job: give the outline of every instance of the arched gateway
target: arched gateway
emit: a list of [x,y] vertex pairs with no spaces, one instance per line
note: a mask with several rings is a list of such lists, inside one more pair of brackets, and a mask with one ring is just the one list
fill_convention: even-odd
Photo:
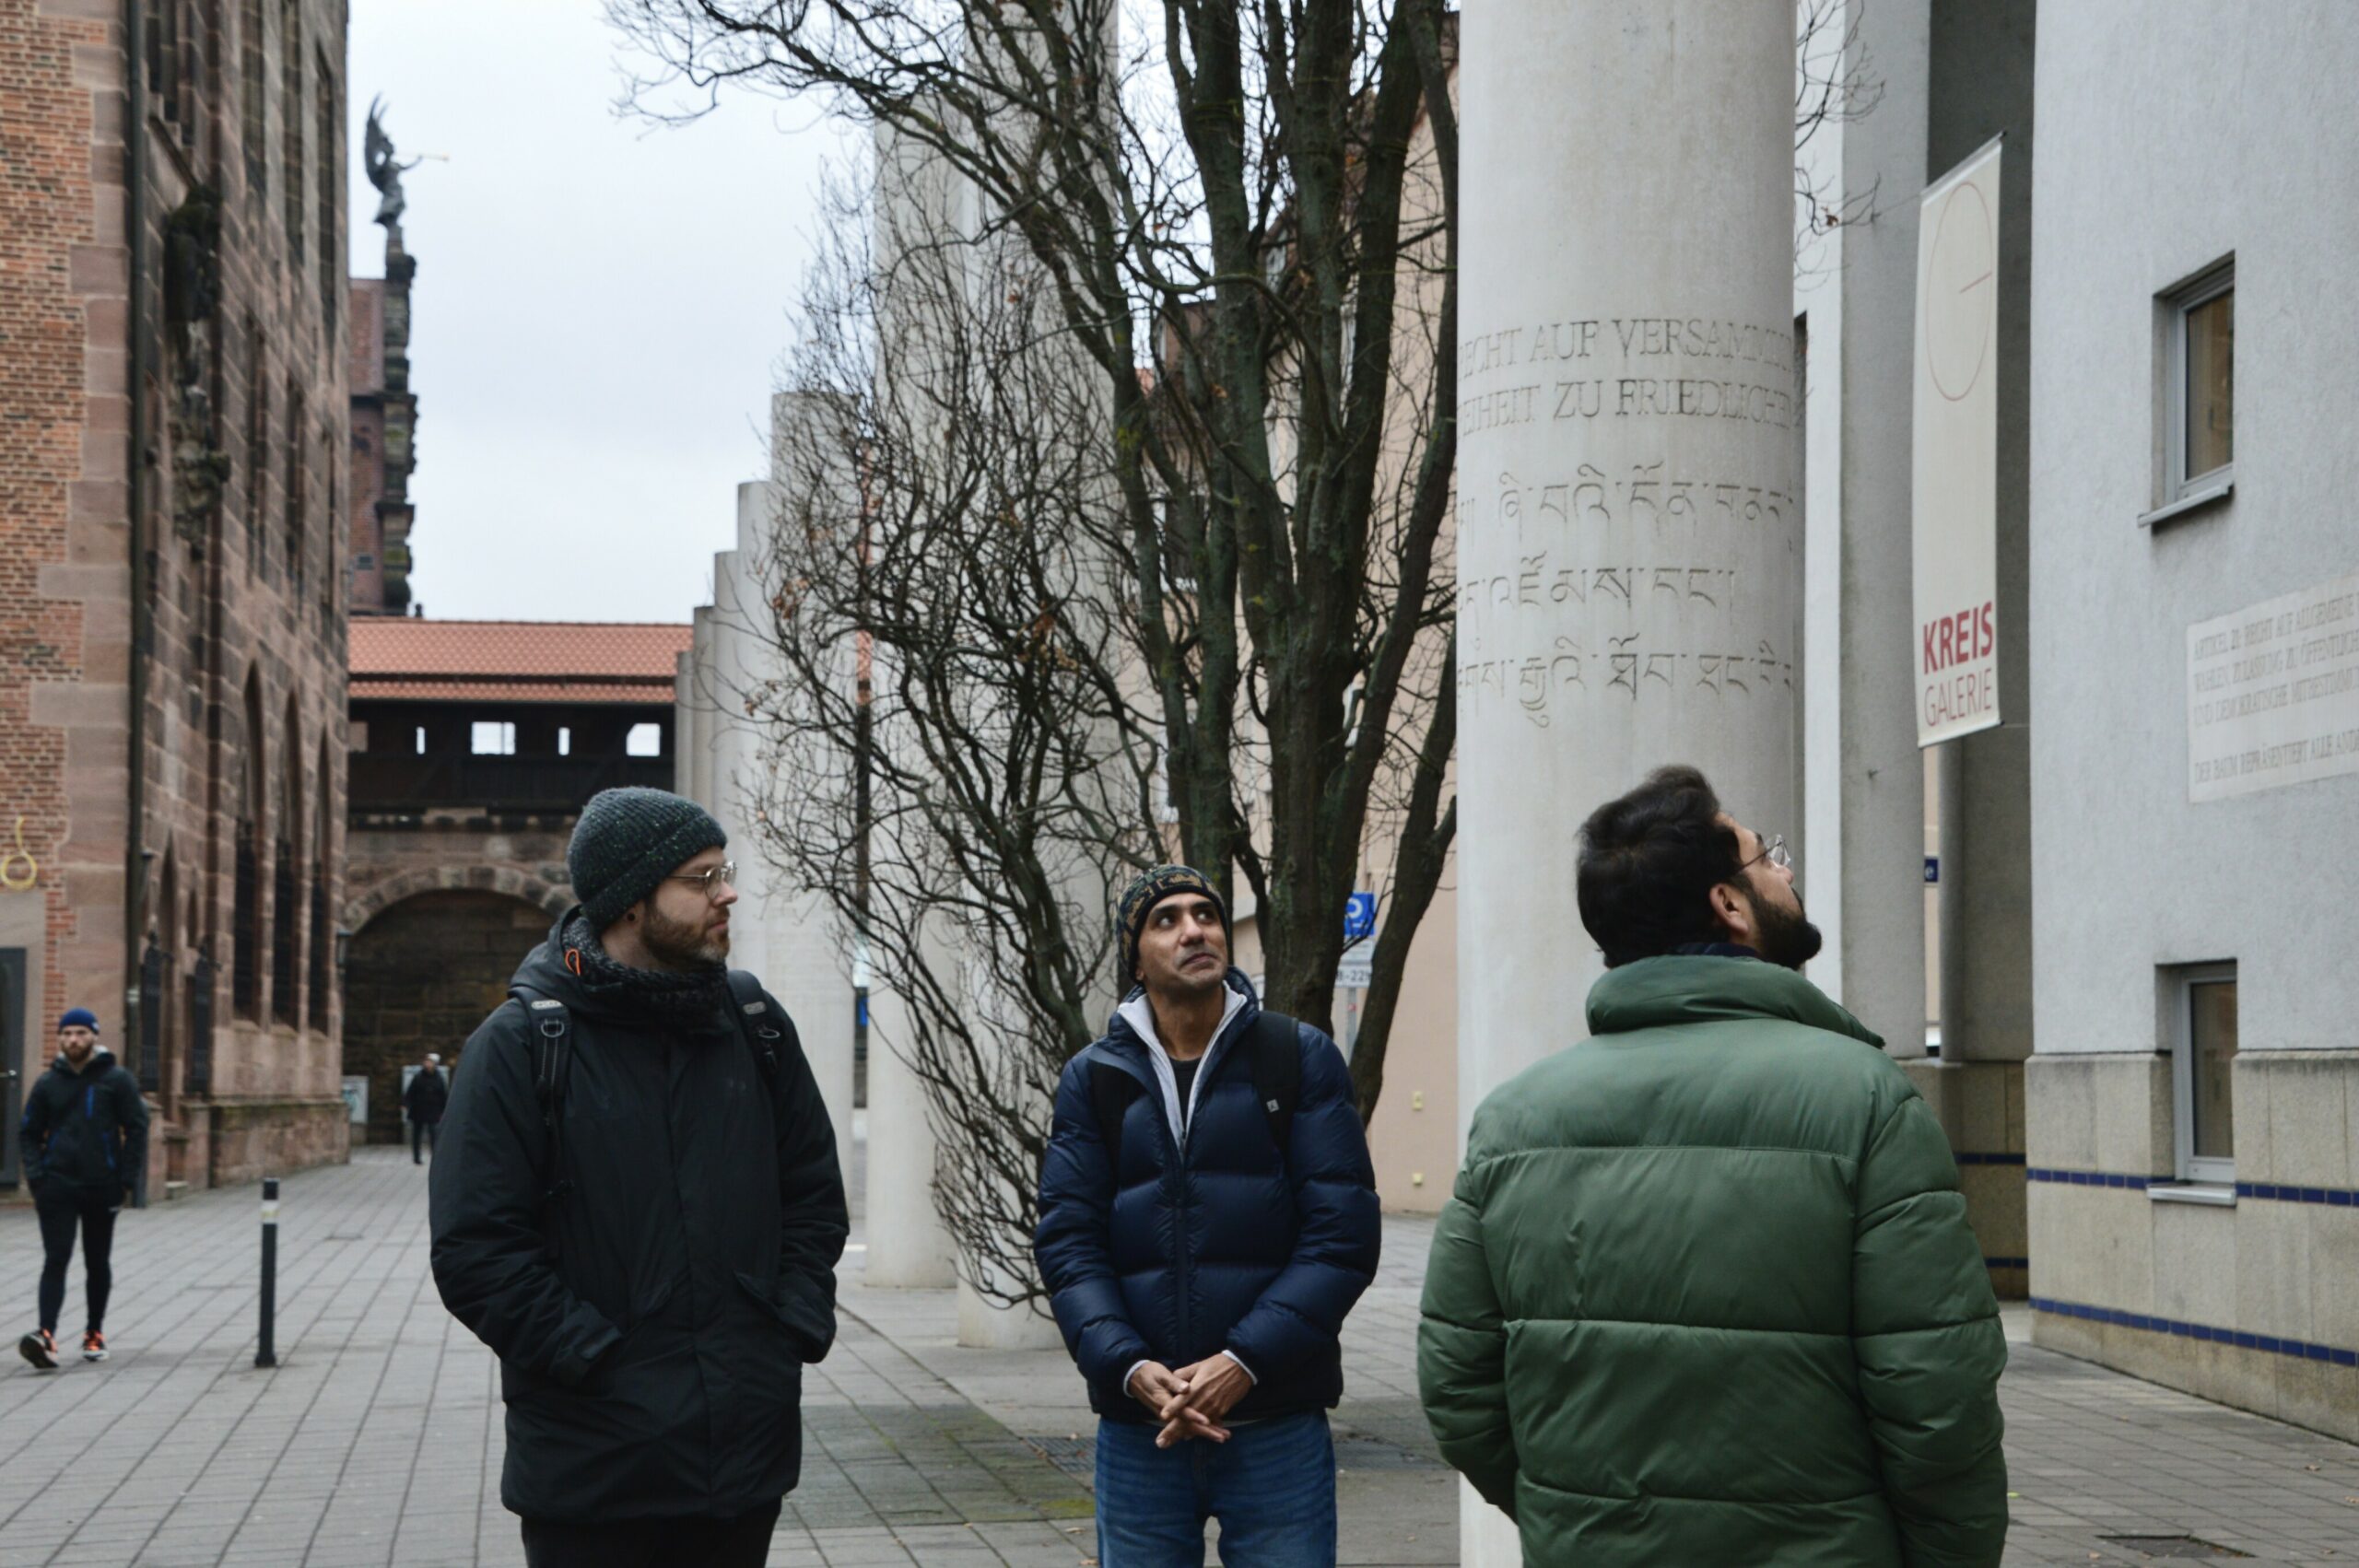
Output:
[[451,1067],[471,1032],[506,996],[508,982],[522,957],[545,936],[552,917],[537,904],[504,893],[463,887],[418,892],[392,905],[353,934],[347,955],[343,1072],[368,1080],[367,1142],[397,1142],[404,1137],[400,1103],[405,1067],[435,1051]]
[[354,1138],[378,1143],[400,1140],[402,1069],[432,1050],[450,1061],[485,1014],[500,1002],[515,967],[572,900],[563,859],[578,810],[599,789],[624,784],[673,786],[675,665],[690,635],[687,626],[452,622],[387,617],[355,620],[351,643],[351,720],[346,891],[338,933],[345,945],[344,1077],[367,1083],[368,1111]]

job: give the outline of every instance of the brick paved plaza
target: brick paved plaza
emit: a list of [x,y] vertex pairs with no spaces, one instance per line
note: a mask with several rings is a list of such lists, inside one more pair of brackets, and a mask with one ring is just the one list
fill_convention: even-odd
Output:
[[[494,1361],[442,1311],[427,1273],[423,1176],[399,1152],[364,1150],[349,1167],[310,1171],[285,1182],[277,1370],[254,1370],[256,1188],[225,1189],[123,1217],[110,1363],[36,1375],[11,1359],[0,1375],[0,1564],[498,1565],[522,1562],[514,1523],[496,1496],[501,1441]],[[1094,1553],[1080,1383],[1060,1354],[964,1352],[952,1344],[949,1293],[864,1290],[857,1250],[846,1259],[842,1333],[834,1354],[807,1378],[804,1482],[789,1503],[772,1561],[790,1564],[1080,1565]],[[2179,1562],[2213,1554],[2153,1538],[2192,1537],[2259,1562],[2330,1564],[2359,1561],[2359,1449],[2018,1344],[2004,1390],[2016,1502],[2009,1564]],[[1414,1403],[1412,1326],[1429,1222],[1389,1221],[1386,1268],[1346,1334],[1351,1396],[1337,1416],[1347,1565],[1454,1563],[1456,1484],[1435,1459]],[[40,1250],[31,1212],[0,1210],[0,1277],[10,1337],[29,1325]],[[63,1327],[79,1329],[78,1264]]]

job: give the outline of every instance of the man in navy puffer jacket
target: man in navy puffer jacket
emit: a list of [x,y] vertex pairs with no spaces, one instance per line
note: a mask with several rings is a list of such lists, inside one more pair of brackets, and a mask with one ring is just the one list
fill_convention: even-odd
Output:
[[1138,982],[1099,1040],[1072,1060],[1062,1077],[1043,1168],[1036,1251],[1060,1326],[1100,1417],[1096,1457],[1099,1560],[1108,1568],[1201,1568],[1206,1519],[1220,1519],[1222,1560],[1232,1568],[1332,1568],[1336,1551],[1334,1457],[1325,1413],[1342,1396],[1340,1328],[1378,1264],[1380,1228],[1370,1159],[1342,1055],[1323,1033],[1262,1012],[1248,980],[1229,965],[1226,908],[1201,872],[1168,865],[1145,873],[1124,895],[1117,917],[1127,973]]

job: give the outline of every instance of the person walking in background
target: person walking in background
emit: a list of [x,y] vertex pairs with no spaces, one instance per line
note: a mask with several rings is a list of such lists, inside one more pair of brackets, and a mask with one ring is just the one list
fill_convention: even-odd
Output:
[[1206,1518],[1219,1519],[1221,1560],[1232,1568],[1332,1568],[1337,1550],[1335,1458],[1326,1413],[1341,1398],[1340,1329],[1379,1262],[1379,1220],[1370,1158],[1343,1056],[1324,1033],[1262,1009],[1247,978],[1229,965],[1227,910],[1207,879],[1193,869],[1167,865],[1140,876],[1120,902],[1117,922],[1129,992],[1101,1039],[1073,1059],[1061,1077],[1041,1178],[1035,1250],[1058,1322],[1098,1415],[1096,1488],[1099,1559],[1109,1568],[1202,1568]]
[[532,1568],[759,1568],[799,1466],[801,1368],[824,1358],[835,1336],[835,1266],[848,1237],[846,1201],[828,1117],[790,1019],[753,977],[727,969],[734,874],[720,825],[695,803],[658,789],[603,790],[585,806],[568,849],[569,872],[580,900],[517,971],[511,999],[478,1028],[461,1056],[448,1106],[453,1146],[428,1171],[432,1270],[447,1307],[501,1357],[507,1434],[501,1501],[518,1515]]
[[1675,766],[1597,810],[1582,827],[1577,873],[1579,913],[1608,965],[1586,1003],[1590,1039],[1548,1057],[1492,1093],[1474,1115],[1455,1190],[1438,1222],[1424,1293],[1418,1361],[1421,1398],[1445,1458],[1518,1523],[1526,1562],[1602,1568],[1672,1564],[1844,1564],[1848,1568],[1983,1568],[2000,1562],[2008,1523],[1997,1383],[2007,1358],[1996,1304],[1940,1124],[1875,1036],[1798,973],[1818,948],[1782,844],[1732,820],[1696,769]]
[[440,1070],[440,1055],[429,1052],[404,1092],[405,1109],[410,1122],[414,1164],[422,1163],[421,1151],[433,1152],[449,1097],[448,1082]]
[[60,1019],[58,1056],[28,1094],[21,1123],[20,1150],[36,1206],[44,1255],[38,1296],[39,1328],[19,1340],[19,1354],[38,1370],[54,1370],[60,1359],[55,1334],[78,1230],[83,1254],[88,1314],[80,1352],[86,1362],[103,1362],[110,1354],[102,1328],[111,1284],[111,1251],[116,1217],[124,1203],[135,1200],[145,1175],[149,1115],[135,1082],[99,1043],[99,1023],[93,1012],[76,1006]]

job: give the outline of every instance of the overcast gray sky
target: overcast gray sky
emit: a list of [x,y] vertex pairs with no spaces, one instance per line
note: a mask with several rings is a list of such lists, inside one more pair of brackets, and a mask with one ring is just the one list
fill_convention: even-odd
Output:
[[808,214],[820,160],[850,146],[806,110],[745,97],[685,130],[617,117],[619,39],[602,23],[598,0],[352,0],[348,61],[352,272],[381,276],[383,235],[359,159],[367,106],[380,93],[401,155],[444,154],[406,175],[405,245],[419,263],[413,297],[412,384],[420,401],[412,591],[430,616],[683,620],[709,593],[711,554],[733,544],[734,485],[761,472],[760,424],[807,252]]

